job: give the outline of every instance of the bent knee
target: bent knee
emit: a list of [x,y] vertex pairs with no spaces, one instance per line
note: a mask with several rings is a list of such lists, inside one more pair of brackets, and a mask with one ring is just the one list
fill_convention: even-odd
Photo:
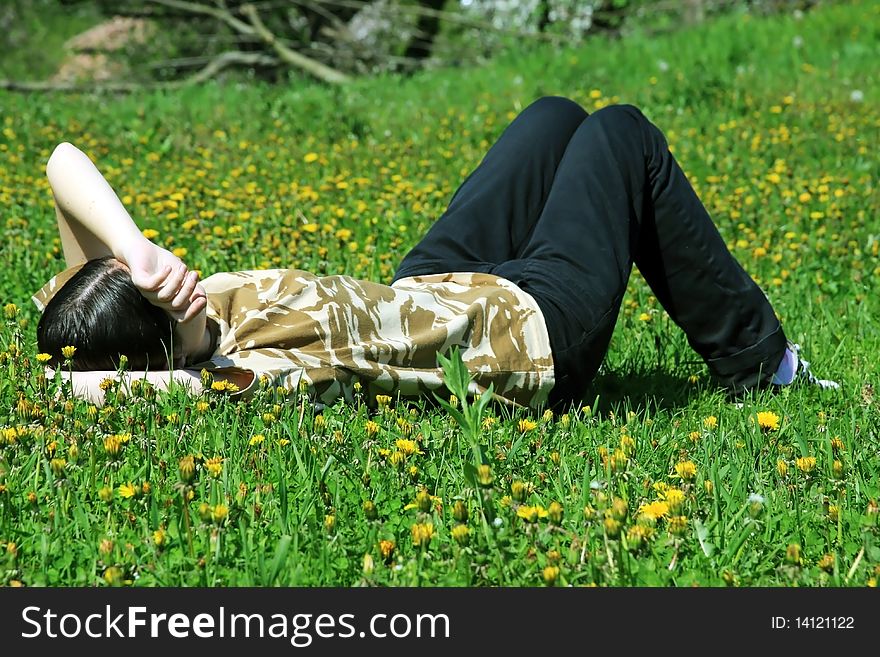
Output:
[[531,112],[537,112],[552,117],[549,120],[565,123],[571,122],[578,123],[589,115],[584,108],[574,101],[568,98],[560,96],[544,96],[531,103],[527,109]]
[[633,121],[640,123],[647,120],[641,110],[636,106],[629,104],[612,104],[604,107],[598,110],[591,115],[591,119],[604,122],[613,125],[626,125],[631,126]]

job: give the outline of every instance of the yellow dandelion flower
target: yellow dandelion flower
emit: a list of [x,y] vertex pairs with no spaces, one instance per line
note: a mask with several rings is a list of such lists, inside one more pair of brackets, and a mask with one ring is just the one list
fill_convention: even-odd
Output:
[[265,436],[262,434],[255,434],[250,438],[249,443],[250,446],[254,446],[262,444],[265,440]]
[[517,427],[519,432],[523,433],[532,431],[538,426],[536,422],[532,420],[524,418],[518,421]]
[[303,161],[306,163],[312,163],[318,160],[319,158],[318,154],[313,152],[310,152],[304,155]]
[[666,502],[658,500],[647,504],[642,505],[639,511],[639,516],[652,521],[655,521],[665,517],[669,514],[670,510],[669,506]]
[[63,357],[68,360],[72,359],[77,349],[76,346],[69,345],[62,347],[61,352]]
[[711,415],[703,419],[703,426],[707,429],[712,430],[716,429],[718,424],[718,420],[716,416]]
[[416,441],[408,439],[399,439],[395,441],[396,448],[402,453],[407,456],[415,454],[419,454],[423,453],[419,449]]
[[42,364],[47,362],[51,360],[52,358],[53,357],[49,354],[45,353],[39,353],[36,357],[37,361]]
[[537,505],[532,506],[528,505],[522,505],[518,507],[516,512],[518,517],[529,523],[537,522],[540,519],[548,517],[549,513],[543,506]]
[[835,561],[834,555],[830,554],[825,554],[818,560],[817,565],[819,568],[827,573],[832,573],[834,569]]
[[129,482],[119,486],[118,490],[120,497],[127,499],[136,496],[140,491],[133,483]]
[[778,430],[780,423],[780,417],[775,413],[768,411],[757,412],[757,419],[758,425],[762,431],[766,432]]
[[376,435],[379,431],[380,427],[378,423],[372,420],[368,420],[364,426],[367,435],[371,437]]
[[219,392],[236,392],[240,389],[238,386],[230,381],[226,380],[220,381],[213,381],[211,384],[211,390]]
[[675,464],[675,470],[677,476],[686,481],[692,480],[696,474],[696,465],[691,461],[685,461]]
[[205,469],[209,472],[210,475],[216,478],[219,477],[222,472],[223,457],[216,456],[205,460],[204,465]]

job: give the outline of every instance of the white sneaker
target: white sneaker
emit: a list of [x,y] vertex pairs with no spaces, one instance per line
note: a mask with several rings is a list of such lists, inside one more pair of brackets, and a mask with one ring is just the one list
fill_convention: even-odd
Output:
[[[811,372],[809,362],[800,357],[799,353],[801,348],[799,344],[788,342],[787,347],[787,352],[784,359],[790,359],[784,369],[782,364],[770,383],[778,385],[811,385],[826,389],[840,389],[839,383],[831,380],[820,379]],[[786,377],[780,378],[780,372],[786,368]]]

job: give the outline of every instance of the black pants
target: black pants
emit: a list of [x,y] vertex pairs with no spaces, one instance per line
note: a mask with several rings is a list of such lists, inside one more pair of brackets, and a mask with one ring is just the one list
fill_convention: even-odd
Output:
[[549,402],[580,401],[606,353],[633,263],[637,266],[667,313],[685,332],[689,342],[721,384],[736,391],[766,384],[778,366],[787,345],[784,333],[767,298],[731,254],[670,151],[661,132],[634,106],[609,106],[590,115],[574,101],[551,96],[532,103],[509,126],[454,195],[445,213],[401,262],[394,278],[446,272],[486,272],[508,279],[533,296],[545,315],[555,367],[556,381]]

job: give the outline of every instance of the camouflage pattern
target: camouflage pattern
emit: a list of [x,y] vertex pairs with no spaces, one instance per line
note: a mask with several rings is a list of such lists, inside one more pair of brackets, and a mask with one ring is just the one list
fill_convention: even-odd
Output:
[[250,370],[255,374],[252,385],[235,394],[249,396],[258,388],[261,376],[293,392],[306,385],[315,398],[325,403],[354,398],[356,382],[370,400],[381,394],[417,397],[442,388],[442,373],[436,357],[458,344],[465,365],[475,377],[470,392],[478,395],[492,383],[499,401],[535,407],[545,403],[554,382],[553,362],[544,318],[533,298],[511,282],[489,274],[455,273],[404,278],[389,286],[344,276],[317,276],[294,268],[213,274],[202,281],[208,297],[208,322],[214,342],[213,357],[191,368]]

